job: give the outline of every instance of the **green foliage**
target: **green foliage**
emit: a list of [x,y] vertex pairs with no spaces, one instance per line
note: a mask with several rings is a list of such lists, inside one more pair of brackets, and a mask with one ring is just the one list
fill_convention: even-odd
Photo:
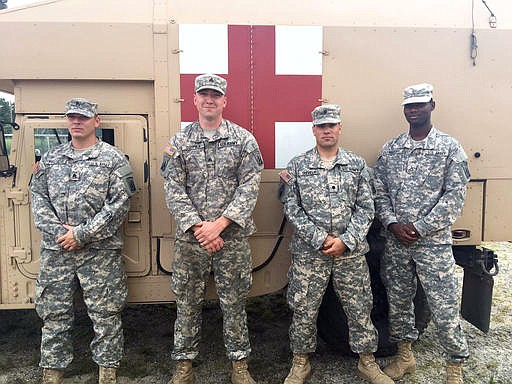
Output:
[[68,133],[67,129],[57,128],[34,128],[34,141],[35,147],[39,152],[40,156],[45,153],[50,149],[62,143],[66,143],[68,140]]
[[[0,122],[12,122],[14,119],[14,104],[0,97]],[[6,138],[6,150],[8,154],[10,151],[11,138],[10,134],[12,133],[12,126],[5,124],[4,127],[4,133],[8,135]]]
[[[14,103],[12,103],[2,98],[0,98],[0,121],[5,122],[10,122],[14,120]],[[5,126],[4,128],[6,132],[7,133],[11,133],[11,126]]]

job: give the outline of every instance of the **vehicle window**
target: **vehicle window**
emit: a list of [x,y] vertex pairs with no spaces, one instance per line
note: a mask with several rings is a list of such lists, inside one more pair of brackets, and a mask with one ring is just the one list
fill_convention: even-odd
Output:
[[10,147],[12,138],[12,134],[7,134],[6,131],[7,131],[1,123],[0,125],[0,172],[4,172],[9,170],[9,160],[8,155],[10,151]]
[[[64,143],[66,143],[72,139],[68,133],[67,128],[57,127],[59,128],[34,128],[34,135],[35,160],[39,161],[42,155],[52,148]],[[96,131],[96,136],[108,143],[114,145],[114,129],[108,128],[98,128]]]
[[11,148],[12,142],[12,132],[13,128],[17,129],[20,127],[14,122],[0,122],[0,177],[8,177],[15,174],[15,167],[11,166],[9,160],[9,156]]

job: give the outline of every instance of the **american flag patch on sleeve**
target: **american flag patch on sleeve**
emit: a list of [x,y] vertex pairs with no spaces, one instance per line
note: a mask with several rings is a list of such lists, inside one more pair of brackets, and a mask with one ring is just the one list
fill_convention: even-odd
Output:
[[33,167],[33,173],[34,175],[38,174],[41,169],[39,162],[36,162]]
[[171,157],[172,157],[176,154],[177,150],[177,148],[175,146],[167,145],[164,151],[164,153],[165,153]]
[[288,184],[293,178],[293,176],[286,170],[284,170],[279,173],[280,178],[286,183]]

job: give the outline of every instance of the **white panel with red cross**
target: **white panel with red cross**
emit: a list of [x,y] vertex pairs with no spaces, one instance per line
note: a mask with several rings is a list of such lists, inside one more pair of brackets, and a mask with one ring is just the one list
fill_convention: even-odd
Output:
[[320,103],[322,82],[322,27],[310,26],[265,26],[196,24],[180,25],[180,49],[181,97],[185,100],[182,104],[182,123],[197,120],[197,113],[193,104],[194,77],[203,73],[216,73],[226,78],[228,82],[227,95],[228,102],[223,116],[252,132],[257,139],[265,161],[265,168],[283,168],[293,156],[315,146],[311,130],[311,111]]

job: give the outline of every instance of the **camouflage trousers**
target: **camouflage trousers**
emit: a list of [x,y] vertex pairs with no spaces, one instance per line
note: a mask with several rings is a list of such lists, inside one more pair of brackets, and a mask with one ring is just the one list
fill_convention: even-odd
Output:
[[245,308],[247,295],[252,283],[252,263],[249,243],[246,238],[225,240],[224,246],[220,251],[209,254],[197,243],[176,240],[174,250],[173,272],[171,287],[176,297],[177,313],[177,318],[174,325],[174,348],[171,357],[176,360],[193,359],[198,355],[201,325],[201,313],[204,300],[205,290],[211,271],[214,275],[214,279],[223,315],[223,335],[228,358],[232,360],[237,360],[247,357],[251,350],[248,334],[247,319]]
[[416,274],[424,289],[432,315],[433,321],[436,326],[439,340],[444,349],[448,359],[454,362],[461,362],[467,358],[469,354],[466,340],[460,324],[458,309],[458,285],[451,245],[418,245],[404,246],[393,238],[387,238],[385,250],[381,266],[381,275],[388,295],[389,305],[390,337],[391,341],[408,340],[415,341],[418,337],[418,331],[415,327],[415,321],[413,299],[416,293],[417,282]]
[[289,283],[287,295],[287,301],[293,313],[292,321],[289,332],[291,349],[294,354],[303,353],[311,353],[316,350],[317,334],[316,322],[322,299],[331,276],[335,291],[347,316],[349,332],[349,345],[354,353],[369,353],[377,351],[378,339],[378,332],[369,318],[373,303],[368,266],[363,255],[353,258],[342,258],[334,259],[317,251],[310,250],[292,255],[292,264],[288,273]]
[[79,283],[83,291],[83,296],[88,314],[93,324],[95,335],[90,345],[93,359],[98,365],[106,367],[118,367],[123,354],[124,341],[121,320],[121,313],[126,303],[127,291],[125,270],[120,250],[107,250],[85,249],[74,251],[59,251],[42,249],[40,270],[36,286],[35,304],[37,313],[43,321],[41,344],[41,355],[40,366],[46,368],[65,369],[73,360],[73,349],[71,334],[74,318],[73,299]]

